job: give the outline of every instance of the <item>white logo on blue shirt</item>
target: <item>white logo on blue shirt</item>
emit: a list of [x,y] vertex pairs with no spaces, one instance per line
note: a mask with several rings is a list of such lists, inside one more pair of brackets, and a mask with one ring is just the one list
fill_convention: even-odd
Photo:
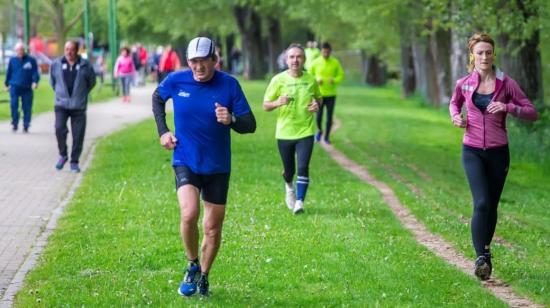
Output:
[[190,93],[186,92],[182,90],[182,92],[181,90],[178,94],[178,96],[183,97],[190,97]]
[[26,62],[23,66],[23,69],[32,69],[32,64],[30,62]]

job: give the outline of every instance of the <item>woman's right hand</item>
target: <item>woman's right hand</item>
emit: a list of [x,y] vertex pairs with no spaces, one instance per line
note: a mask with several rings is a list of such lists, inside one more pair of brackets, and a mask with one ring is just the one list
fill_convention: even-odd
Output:
[[455,127],[465,128],[466,126],[466,120],[464,119],[463,118],[461,114],[456,114],[452,119],[453,125],[457,126]]

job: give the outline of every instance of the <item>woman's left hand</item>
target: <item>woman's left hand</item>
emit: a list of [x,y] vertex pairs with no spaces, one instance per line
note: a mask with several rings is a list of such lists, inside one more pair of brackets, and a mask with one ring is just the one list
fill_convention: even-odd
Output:
[[312,100],[310,104],[308,106],[308,111],[311,112],[317,112],[319,109],[319,104],[316,100]]
[[492,114],[500,112],[505,112],[507,109],[505,104],[501,102],[496,101],[492,101],[487,107],[487,111]]

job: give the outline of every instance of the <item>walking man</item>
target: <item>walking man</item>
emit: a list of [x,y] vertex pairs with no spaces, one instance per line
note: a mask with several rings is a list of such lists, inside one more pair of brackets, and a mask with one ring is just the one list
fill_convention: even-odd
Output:
[[[173,150],[173,166],[175,174],[176,188],[180,209],[180,229],[183,245],[188,263],[183,280],[178,289],[179,295],[190,296],[198,292],[205,297],[209,295],[208,275],[221,244],[221,236],[228,191],[231,166],[230,128],[239,133],[253,133],[256,128],[255,118],[237,80],[224,72],[215,70],[217,58],[213,41],[205,37],[197,37],[190,41],[187,51],[187,63],[191,70],[170,73],[160,84],[153,94],[153,109],[161,145],[168,150]],[[165,103],[172,98],[174,111],[175,134],[170,131],[166,123]],[[199,194],[204,202],[203,228],[204,234],[199,262],[199,238],[198,221],[200,213],[200,205]]]
[[33,90],[36,89],[40,78],[36,60],[25,53],[24,47],[23,43],[16,43],[15,48],[16,56],[11,58],[9,62],[5,82],[5,88],[10,94],[10,102],[12,122],[11,121],[13,133],[17,131],[20,117],[19,108],[19,98],[21,98],[21,102],[23,113],[23,132],[27,133],[30,125],[31,120],[33,97]]
[[74,41],[69,41],[65,44],[64,51],[64,56],[53,61],[50,70],[50,82],[55,94],[55,128],[59,154],[59,158],[56,164],[56,169],[61,170],[69,159],[66,140],[68,132],[67,123],[69,117],[71,122],[72,143],[72,147],[70,159],[70,170],[76,173],[80,172],[79,161],[83,146],[86,124],[86,112],[88,100],[88,95],[96,83],[96,76],[93,68],[89,61],[83,58],[78,55],[78,42]]
[[[316,121],[318,130],[315,136],[315,141],[319,142],[322,136],[325,144],[330,144],[330,133],[332,125],[334,111],[337,91],[336,90],[336,86],[344,79],[344,71],[339,61],[335,57],[331,56],[332,47],[329,43],[326,42],[322,44],[321,57],[316,58],[312,63],[309,69],[310,73],[314,76],[319,86],[323,99],[323,105],[317,113]],[[327,112],[326,127],[323,133],[322,124],[323,113],[326,108]]]

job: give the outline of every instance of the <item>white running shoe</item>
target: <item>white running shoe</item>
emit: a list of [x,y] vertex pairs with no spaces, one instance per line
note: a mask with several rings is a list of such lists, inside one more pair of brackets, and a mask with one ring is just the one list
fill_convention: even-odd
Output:
[[291,211],[294,210],[296,199],[295,191],[293,188],[289,188],[286,184],[285,186],[286,188],[286,197],[285,199],[287,206]]
[[295,205],[293,211],[294,214],[299,214],[304,212],[304,204],[302,200],[297,200],[295,203]]

